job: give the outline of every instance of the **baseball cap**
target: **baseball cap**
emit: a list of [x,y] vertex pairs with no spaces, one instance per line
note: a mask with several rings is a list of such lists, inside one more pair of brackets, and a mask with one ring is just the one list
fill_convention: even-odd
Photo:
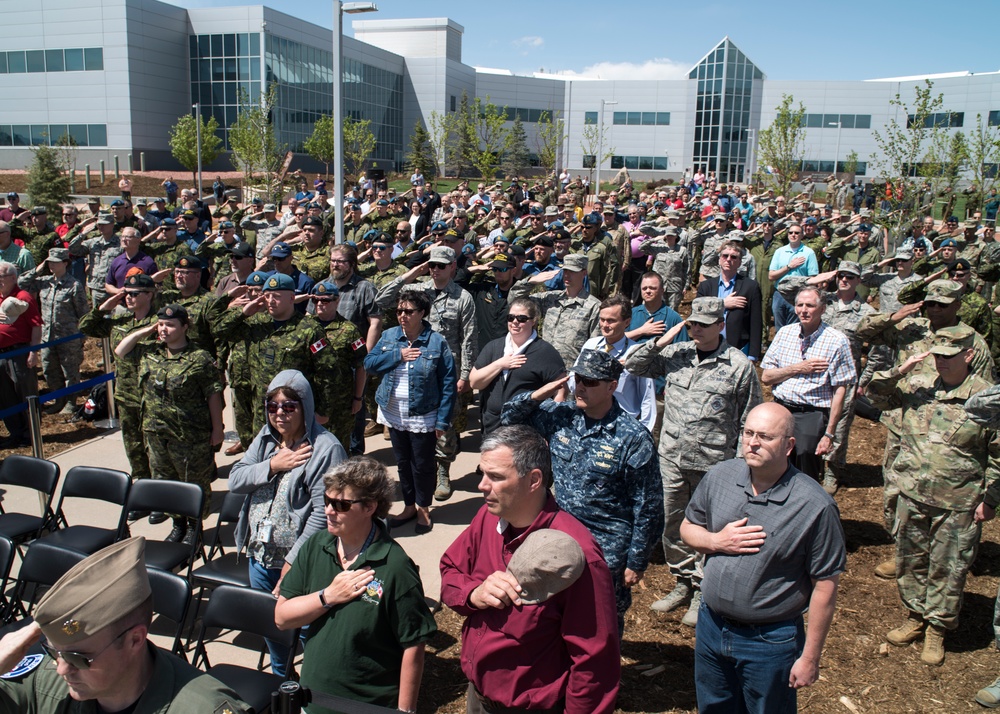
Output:
[[715,297],[697,297],[692,301],[691,312],[690,316],[687,318],[687,322],[691,322],[708,325],[714,324],[723,319],[725,312],[724,302],[721,298]]
[[955,356],[974,347],[975,330],[963,323],[955,326],[942,328],[936,331],[931,346],[929,350],[932,354],[949,357]]
[[602,350],[584,349],[579,355],[571,370],[575,374],[586,378],[609,381],[618,379],[624,369],[621,363],[609,353]]

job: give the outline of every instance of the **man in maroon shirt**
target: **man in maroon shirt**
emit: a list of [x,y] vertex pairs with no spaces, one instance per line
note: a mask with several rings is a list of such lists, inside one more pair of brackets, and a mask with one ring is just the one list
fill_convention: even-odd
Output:
[[[558,507],[549,489],[552,483],[551,458],[546,441],[527,425],[496,428],[481,444],[482,479],[478,487],[487,500],[470,525],[448,549],[441,560],[442,601],[463,617],[461,666],[470,683],[467,695],[468,712],[565,712],[569,714],[613,713],[620,680],[620,655],[615,600],[608,568],[597,544],[586,527]],[[586,564],[581,576],[567,588],[536,604],[521,602],[522,587],[506,566],[529,533],[548,528],[568,534],[581,546]]]
[[[11,263],[0,261],[0,410],[20,404],[29,396],[37,394],[37,368],[39,364],[38,352],[6,355],[22,348],[40,343],[42,321],[36,301],[29,293],[19,289],[17,282],[17,267]],[[26,411],[22,411],[3,419],[9,435],[0,440],[0,449],[16,448],[30,444],[29,423]],[[14,304],[14,300],[23,302],[27,305]],[[2,302],[8,298],[15,298],[6,304]]]

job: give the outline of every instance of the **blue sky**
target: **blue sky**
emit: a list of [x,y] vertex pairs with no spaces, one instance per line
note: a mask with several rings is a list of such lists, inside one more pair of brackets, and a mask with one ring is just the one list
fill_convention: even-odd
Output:
[[[379,13],[353,16],[358,19],[426,17],[449,17],[464,27],[463,59],[466,64],[505,69],[521,74],[537,71],[574,73],[607,78],[679,78],[727,34],[771,80],[854,80],[960,71],[989,72],[1000,70],[1000,55],[995,51],[1000,4],[995,0],[964,0],[960,3],[923,0],[876,2],[823,2],[770,0],[760,3],[718,2],[596,2],[591,0],[491,3],[447,0],[419,3],[408,0],[376,0]],[[265,0],[265,5],[326,27],[332,27],[332,3],[321,0]],[[168,0],[183,7],[248,5],[246,0]],[[345,16],[346,34],[350,34],[351,15]]]

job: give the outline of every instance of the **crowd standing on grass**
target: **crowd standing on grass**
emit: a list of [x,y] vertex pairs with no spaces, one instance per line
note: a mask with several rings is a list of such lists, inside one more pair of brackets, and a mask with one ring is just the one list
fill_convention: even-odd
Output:
[[[211,199],[166,179],[165,197],[139,198],[128,179],[110,204],[23,207],[13,191],[0,215],[0,410],[36,393],[39,366],[50,391],[79,382],[80,341],[22,350],[80,332],[111,341],[124,446],[134,477],[191,481],[209,490],[221,444],[223,394],[232,394],[238,439],[225,453],[244,454],[229,480],[245,500],[238,530],[253,585],[279,597],[279,626],[309,625],[304,664],[317,688],[414,711],[432,622],[419,605],[419,580],[390,537],[393,529],[425,534],[434,528],[433,508],[452,497],[451,465],[462,450],[472,400],[480,400],[482,510],[442,559],[443,601],[465,618],[462,659],[469,711],[612,711],[618,688],[618,655],[631,597],[659,543],[674,582],[651,606],[659,614],[687,607],[680,621],[697,635],[695,680],[700,711],[795,711],[795,690],[814,683],[846,560],[834,494],[847,481],[846,446],[855,417],[880,420],[889,430],[883,462],[885,526],[897,550],[874,574],[897,583],[904,622],[885,636],[898,646],[922,640],[922,662],[942,665],[982,528],[1000,501],[995,359],[1000,353],[1000,245],[995,240],[995,199],[960,220],[948,202],[940,221],[919,201],[876,201],[864,191],[830,176],[825,204],[813,203],[813,189],[788,197],[755,186],[726,184],[694,166],[682,184],[637,188],[622,174],[615,190],[587,194],[587,183],[562,171],[538,179],[464,182],[445,194],[416,170],[405,193],[362,177],[339,208],[330,204],[325,181],[300,181],[281,202],[236,201],[217,177]],[[382,465],[363,457],[366,436],[391,440],[404,502],[392,513]],[[331,647],[358,664],[332,677],[315,666]],[[13,414],[0,447],[27,445],[27,422]],[[175,517],[169,540],[193,542],[198,523]],[[983,706],[1000,706],[1000,678],[975,695]],[[55,400],[47,411],[70,414],[77,407],[73,396]],[[276,673],[287,666],[287,652],[270,643]],[[336,642],[345,635],[369,640],[356,651]],[[345,234],[334,236],[336,209],[344,210]],[[157,524],[171,515],[129,513]],[[723,653],[729,641],[739,644],[734,660]],[[783,641],[774,651],[753,643]]]

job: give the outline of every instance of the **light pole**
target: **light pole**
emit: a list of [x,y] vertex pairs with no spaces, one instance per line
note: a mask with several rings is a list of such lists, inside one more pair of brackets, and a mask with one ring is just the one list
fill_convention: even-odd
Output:
[[604,111],[606,106],[619,104],[616,100],[607,100],[601,99],[601,108],[599,124],[598,149],[598,153],[595,159],[596,174],[595,187],[595,196],[600,194],[601,178],[601,166],[603,151],[604,117]]
[[832,122],[828,123],[828,126],[832,126],[836,125],[838,129],[836,149],[833,174],[836,178],[837,174],[837,165],[839,161],[839,157],[841,141],[842,121],[838,120],[837,122]]
[[333,0],[333,41],[334,45],[333,60],[333,114],[335,149],[334,203],[335,217],[335,228],[334,243],[343,243],[344,231],[344,187],[343,164],[343,123],[342,90],[343,41],[342,27],[343,13],[354,14],[378,11],[374,2],[342,2],[342,0]]
[[756,130],[751,128],[747,130],[748,139],[747,144],[747,171],[746,169],[747,176],[743,177],[746,183],[750,183],[753,179],[755,166],[754,165],[755,154],[756,146],[755,148]]
[[201,126],[200,103],[195,103],[192,107],[195,113],[196,127],[197,159],[197,181],[198,179],[197,194],[199,202],[202,196],[202,151]]

